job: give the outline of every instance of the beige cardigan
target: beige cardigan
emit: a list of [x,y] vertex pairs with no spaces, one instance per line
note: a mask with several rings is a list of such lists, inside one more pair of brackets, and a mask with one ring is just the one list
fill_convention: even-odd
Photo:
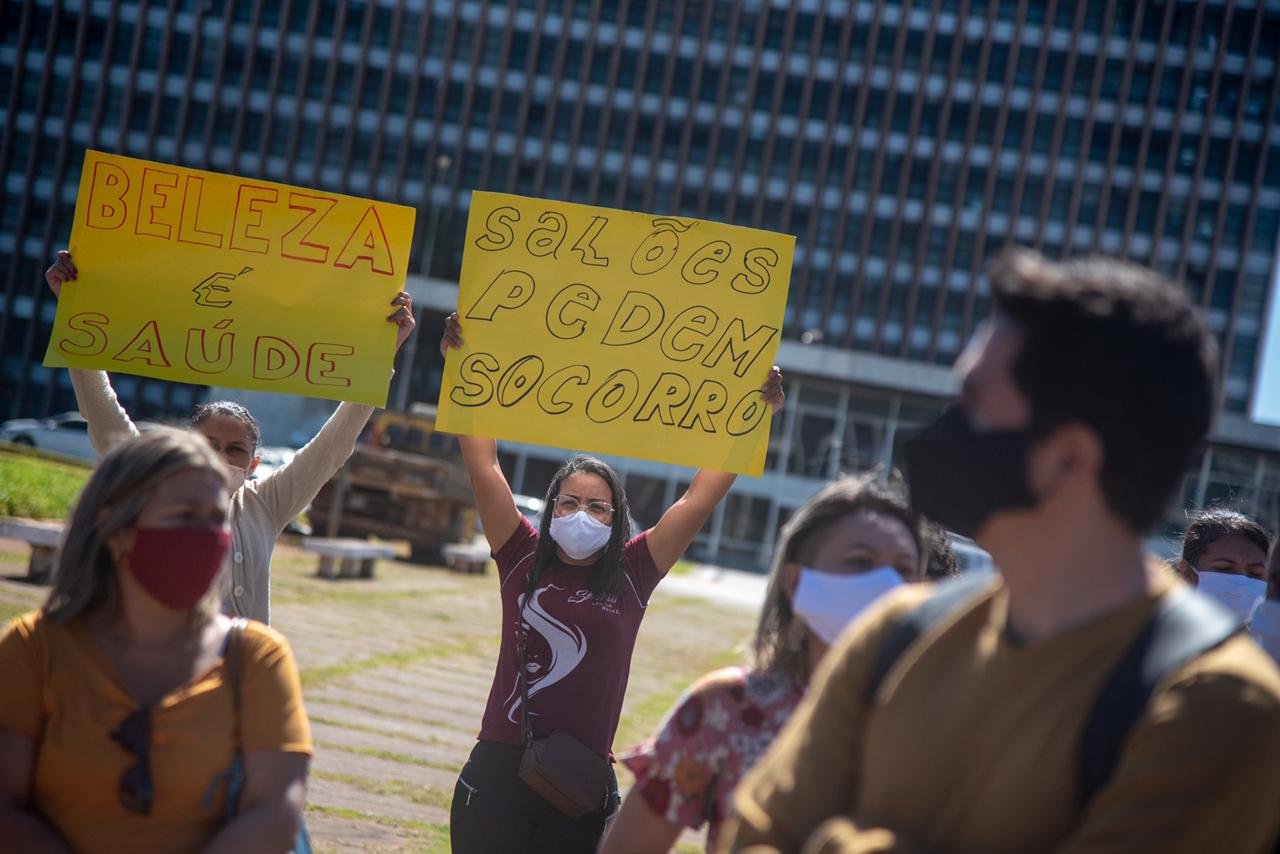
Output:
[[[343,402],[311,441],[297,453],[291,462],[262,479],[246,483],[231,496],[232,545],[221,578],[225,589],[223,612],[269,623],[270,561],[277,537],[291,519],[297,516],[351,455],[357,438],[373,411],[373,407]],[[87,421],[91,442],[100,455],[106,453],[118,444],[139,434],[135,426],[120,404],[105,372],[74,369],[69,371],[80,412]]]

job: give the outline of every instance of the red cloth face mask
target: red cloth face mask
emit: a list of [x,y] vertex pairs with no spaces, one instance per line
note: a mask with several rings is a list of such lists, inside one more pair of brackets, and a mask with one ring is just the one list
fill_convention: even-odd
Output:
[[168,608],[182,611],[192,609],[208,591],[219,571],[230,546],[230,535],[225,529],[208,527],[181,527],[177,528],[137,528],[131,548],[124,555],[125,564],[136,580],[149,595]]

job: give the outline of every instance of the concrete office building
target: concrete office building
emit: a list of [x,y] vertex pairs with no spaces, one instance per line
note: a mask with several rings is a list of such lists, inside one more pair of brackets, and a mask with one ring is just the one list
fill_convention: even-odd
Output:
[[[1205,309],[1223,350],[1223,410],[1211,447],[1185,485],[1186,507],[1231,498],[1275,527],[1280,521],[1280,431],[1249,420],[1280,222],[1280,5],[1275,2],[1165,2],[978,0],[611,1],[382,0],[33,3],[5,3],[0,51],[0,290],[0,416],[45,414],[72,406],[66,377],[39,366],[53,311],[39,274],[69,232],[82,150],[89,147],[398,201],[420,209],[410,282],[424,311],[423,338],[392,399],[434,401],[441,369],[434,341],[442,313],[453,306],[469,191],[488,189],[739,223],[797,235],[796,261],[779,362],[788,372],[790,407],[776,420],[767,476],[741,480],[697,544],[696,557],[762,566],[778,523],[824,480],[840,471],[892,463],[895,438],[934,413],[951,388],[946,368],[990,309],[980,264],[995,249],[1014,240],[1056,256],[1097,251],[1138,259],[1182,280]],[[624,464],[639,519],[648,524],[689,473],[634,460]],[[183,409],[204,390],[119,377],[123,399],[142,414]],[[556,450],[506,445],[504,452],[517,490],[538,493],[561,455]]]

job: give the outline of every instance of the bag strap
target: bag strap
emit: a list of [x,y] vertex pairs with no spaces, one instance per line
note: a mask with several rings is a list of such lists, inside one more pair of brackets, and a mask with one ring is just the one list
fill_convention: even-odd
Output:
[[[248,623],[246,618],[233,618],[227,634],[223,652],[226,679],[232,691],[233,713],[233,726],[236,750],[232,766],[224,776],[227,784],[227,818],[232,821],[239,812],[239,801],[244,781],[244,752],[241,727],[244,648],[244,631]],[[311,854],[312,848],[304,816],[302,824],[290,850],[291,854]]]
[[1141,718],[1158,684],[1169,674],[1203,654],[1219,646],[1242,630],[1242,626],[1230,613],[1207,598],[1186,587],[1180,587],[1161,598],[1153,616],[1114,668],[1096,699],[1082,732],[1077,785],[1078,801],[1082,809],[1111,778],[1129,733]]
[[528,712],[529,703],[527,677],[527,658],[526,643],[527,633],[523,616],[525,608],[532,594],[532,573],[526,576],[526,587],[525,596],[517,616],[517,680],[521,697],[521,734],[522,742],[526,748],[530,747],[534,740]]
[[871,706],[882,682],[902,655],[917,639],[950,615],[958,612],[973,604],[992,587],[992,577],[988,574],[965,575],[938,583],[929,598],[891,623],[880,641],[866,693],[866,703]]
[[243,746],[241,730],[241,709],[243,661],[243,634],[248,621],[242,618],[233,618],[227,634],[224,649],[224,663],[226,678],[232,692],[233,714],[233,728],[236,748],[238,753],[243,753]]

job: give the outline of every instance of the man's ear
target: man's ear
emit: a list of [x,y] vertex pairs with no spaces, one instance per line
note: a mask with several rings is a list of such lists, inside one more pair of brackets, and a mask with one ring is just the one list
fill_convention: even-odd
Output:
[[250,464],[246,469],[246,477],[252,477],[254,473],[259,465],[261,460],[261,456],[255,456]]
[[1104,462],[1104,451],[1100,437],[1092,428],[1082,423],[1067,423],[1056,428],[1034,446],[1028,461],[1028,479],[1035,495],[1048,496],[1056,492],[1064,482],[1083,476],[1096,480]]

